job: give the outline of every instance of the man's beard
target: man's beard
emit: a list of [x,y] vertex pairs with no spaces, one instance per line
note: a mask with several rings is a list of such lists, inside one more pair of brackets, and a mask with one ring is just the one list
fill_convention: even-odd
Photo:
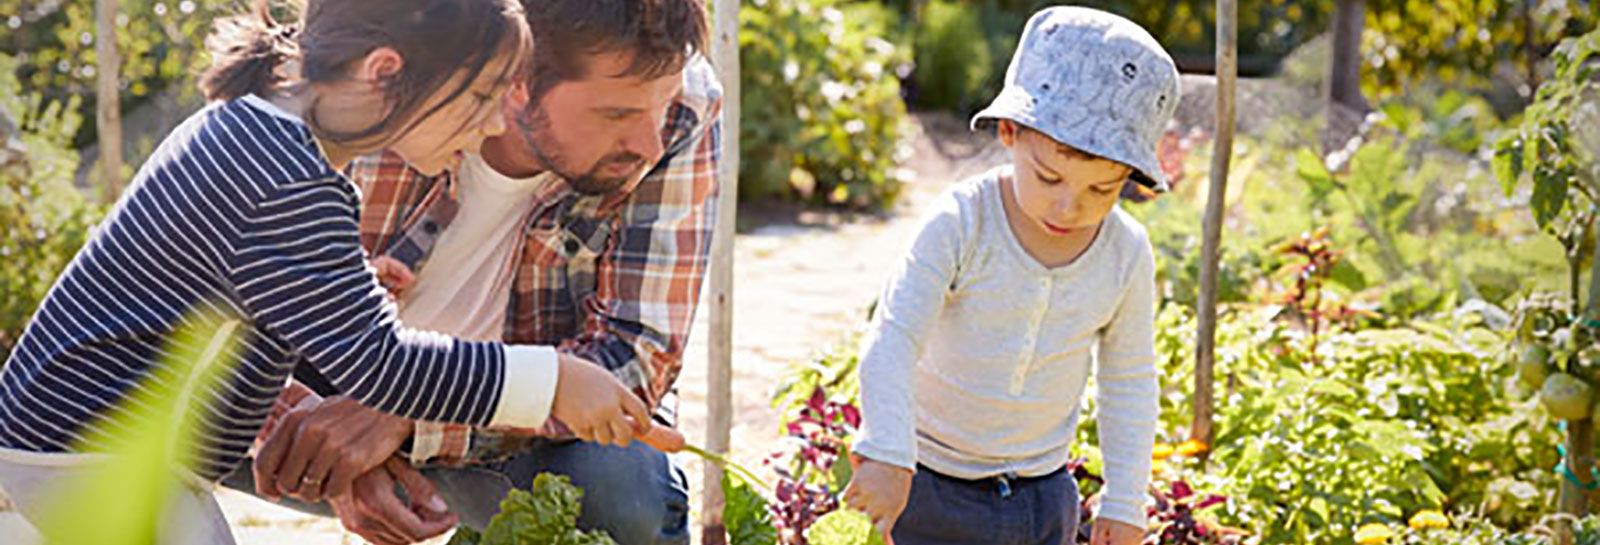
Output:
[[[618,152],[604,156],[581,173],[565,165],[564,157],[558,146],[549,135],[551,129],[548,114],[541,108],[531,108],[526,114],[518,118],[518,124],[524,135],[528,150],[550,171],[564,179],[575,192],[585,195],[604,195],[613,193],[623,188],[635,177],[642,166],[643,156],[630,152]],[[639,165],[622,176],[601,176],[600,172],[614,165]]]

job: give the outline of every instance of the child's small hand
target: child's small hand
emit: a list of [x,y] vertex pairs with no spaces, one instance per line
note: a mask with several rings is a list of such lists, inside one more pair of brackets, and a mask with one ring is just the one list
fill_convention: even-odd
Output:
[[845,501],[851,506],[867,514],[874,524],[883,535],[886,543],[893,544],[891,533],[895,523],[905,508],[908,500],[913,474],[911,470],[859,456],[853,455],[851,460],[855,468],[851,480],[844,493]]
[[398,298],[416,282],[415,274],[405,265],[396,259],[386,256],[379,256],[370,260],[372,266],[381,285],[387,289],[391,295]]
[[586,441],[624,446],[634,437],[646,433],[651,425],[647,408],[643,402],[614,376],[599,365],[572,355],[560,354],[558,359],[559,373],[557,388],[550,415],[565,424],[578,438]]
[[1139,545],[1143,542],[1145,535],[1144,531],[1132,525],[1118,521],[1106,519],[1098,521],[1094,524],[1090,545]]

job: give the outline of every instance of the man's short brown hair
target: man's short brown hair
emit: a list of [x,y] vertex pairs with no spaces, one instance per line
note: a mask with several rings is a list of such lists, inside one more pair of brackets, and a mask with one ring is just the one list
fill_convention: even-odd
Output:
[[608,76],[629,76],[653,79],[680,72],[690,57],[706,50],[708,24],[703,0],[522,0],[536,45],[529,67],[533,82],[531,93],[537,98],[559,82],[588,77],[585,57],[592,54],[625,52],[633,56],[630,65],[623,73]]

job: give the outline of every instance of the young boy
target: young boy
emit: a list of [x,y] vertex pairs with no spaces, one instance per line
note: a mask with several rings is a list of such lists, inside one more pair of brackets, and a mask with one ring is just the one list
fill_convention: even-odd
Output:
[[1154,265],[1145,229],[1116,206],[1120,190],[1129,178],[1156,192],[1167,188],[1155,154],[1157,140],[1178,103],[1177,71],[1169,56],[1146,31],[1121,17],[1090,9],[1053,6],[1034,15],[1026,26],[1000,96],[973,120],[974,129],[993,127],[1012,156],[1012,164],[955,187],[945,195],[887,284],[860,367],[865,425],[854,449],[859,467],[845,497],[899,544],[1071,544],[1078,524],[1076,483],[1065,469],[1090,368],[1096,367],[1100,438],[1107,480],[1093,544],[1140,544],[1145,530],[1145,492],[1159,407],[1153,341]]

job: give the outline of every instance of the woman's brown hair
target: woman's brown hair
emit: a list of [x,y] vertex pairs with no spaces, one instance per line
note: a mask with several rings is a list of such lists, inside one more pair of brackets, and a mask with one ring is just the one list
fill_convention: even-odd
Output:
[[[199,85],[207,100],[227,100],[250,94],[267,94],[292,86],[337,81],[351,64],[381,46],[395,49],[404,61],[403,69],[381,83],[389,109],[385,118],[368,128],[351,132],[331,132],[323,129],[310,114],[306,121],[320,136],[342,144],[401,134],[459,97],[498,53],[509,52],[514,56],[496,80],[510,84],[531,53],[532,41],[520,4],[514,0],[306,0],[298,23],[284,24],[273,19],[267,0],[257,0],[251,13],[221,20],[207,43],[213,54],[213,64],[201,77]],[[469,73],[445,99],[426,111],[420,111],[430,96],[460,71]],[[279,68],[292,61],[299,65],[300,81],[288,81]]]

